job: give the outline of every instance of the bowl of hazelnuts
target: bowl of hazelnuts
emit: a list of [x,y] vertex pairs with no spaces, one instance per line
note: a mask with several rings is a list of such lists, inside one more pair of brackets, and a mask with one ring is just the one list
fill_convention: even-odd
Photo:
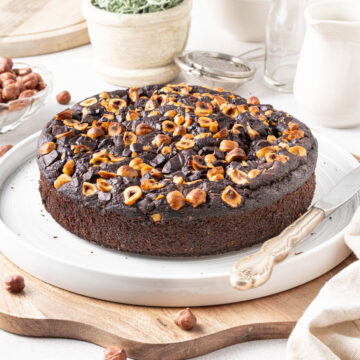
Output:
[[52,77],[51,73],[41,66],[32,66],[26,63],[20,62],[13,62],[12,59],[6,56],[0,56],[0,134],[6,132],[15,128],[37,112],[44,103],[46,98],[51,91],[52,83]]

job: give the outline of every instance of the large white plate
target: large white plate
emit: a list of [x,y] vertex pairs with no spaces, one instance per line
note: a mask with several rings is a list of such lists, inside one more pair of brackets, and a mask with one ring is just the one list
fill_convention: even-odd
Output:
[[[233,264],[239,257],[254,251],[259,245],[240,251],[217,256],[188,259],[175,259],[150,257],[131,255],[101,248],[77,237],[63,229],[43,208],[38,190],[39,173],[34,157],[38,135],[34,134],[20,143],[0,160],[0,250],[18,266],[40,279],[61,288],[92,297],[118,302],[143,305],[164,306],[194,306],[220,304],[246,300],[265,296],[289,289],[309,281],[323,274],[345,259],[349,252],[342,240],[343,232],[359,203],[358,197],[353,198],[323,222],[315,231],[296,247],[288,259],[276,266],[269,282],[260,288],[241,292],[234,290],[229,284],[228,275]],[[320,152],[316,173],[317,179],[316,200],[324,194],[347,173],[358,165],[352,156],[333,143],[317,134]]]

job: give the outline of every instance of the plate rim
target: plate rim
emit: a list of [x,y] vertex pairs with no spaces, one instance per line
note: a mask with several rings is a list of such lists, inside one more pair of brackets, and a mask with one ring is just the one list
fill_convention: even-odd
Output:
[[[204,275],[194,274],[182,275],[182,277],[174,277],[174,275],[167,277],[166,274],[158,275],[157,276],[145,274],[140,275],[128,273],[114,273],[108,270],[100,269],[95,270],[85,265],[79,265],[60,257],[48,253],[38,248],[31,246],[20,236],[14,233],[0,218],[0,231],[5,233],[18,243],[17,246],[21,246],[29,250],[35,255],[40,256],[48,261],[51,260],[71,268],[96,274],[105,275],[118,278],[154,280],[175,280],[178,282],[196,280],[218,280],[225,277],[229,277],[231,268],[226,271],[220,271],[215,274]],[[343,237],[347,225],[342,230],[335,234],[330,238],[322,243],[301,254],[301,257],[294,256],[286,258],[286,261],[275,265],[279,268],[285,266],[290,266],[295,262],[301,261],[313,256],[322,251],[324,248],[329,246]],[[41,130],[22,140],[6,153],[0,160],[0,173],[2,168],[7,162],[14,152],[22,151],[23,146],[35,141],[39,137]],[[336,143],[327,137],[316,131],[316,135],[324,141],[330,142],[332,146],[336,148],[346,157],[349,164],[351,163],[355,166],[358,162],[352,155],[341,147]],[[26,157],[22,157],[26,160],[17,165],[17,169],[23,164],[36,152],[36,147],[31,153],[27,152]],[[0,188],[9,177],[8,175],[5,179],[0,179]],[[127,253],[120,252],[123,256]],[[156,260],[162,260],[159,256]],[[0,197],[3,190],[0,191]],[[225,254],[218,254],[220,256]]]

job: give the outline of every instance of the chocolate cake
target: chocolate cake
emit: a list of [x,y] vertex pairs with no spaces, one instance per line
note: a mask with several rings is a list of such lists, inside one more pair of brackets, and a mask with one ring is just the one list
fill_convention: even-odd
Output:
[[254,96],[247,99],[224,90],[179,84],[166,86],[156,85],[102,93],[84,100],[55,116],[44,128],[39,139],[37,158],[40,174],[40,193],[45,207],[55,220],[66,229],[82,238],[102,246],[126,252],[150,255],[171,256],[197,256],[223,253],[240,249],[265,240],[276,235],[306,211],[313,197],[315,186],[314,172],[317,158],[317,142],[307,126],[287,113],[275,110],[271,105],[263,104]]

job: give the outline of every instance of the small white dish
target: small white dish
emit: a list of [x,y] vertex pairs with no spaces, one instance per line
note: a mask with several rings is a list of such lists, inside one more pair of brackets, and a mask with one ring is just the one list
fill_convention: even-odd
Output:
[[[34,157],[39,132],[26,139],[11,150],[0,160],[0,250],[18,266],[41,280],[70,291],[92,297],[117,302],[154,306],[196,306],[211,305],[248,300],[274,294],[308,282],[333,268],[349,255],[350,251],[343,242],[343,232],[360,202],[356,196],[330,216],[309,236],[300,243],[285,261],[275,266],[271,279],[262,287],[242,292],[234,290],[229,284],[229,274],[233,264],[240,257],[256,250],[260,245],[240,251],[217,256],[187,259],[159,258],[133,255],[105,249],[81,239],[63,229],[43,208],[38,190],[39,171]],[[319,141],[320,153],[316,172],[317,180],[316,199],[323,195],[347,173],[358,165],[357,161],[348,153],[322,136],[316,134]]]

